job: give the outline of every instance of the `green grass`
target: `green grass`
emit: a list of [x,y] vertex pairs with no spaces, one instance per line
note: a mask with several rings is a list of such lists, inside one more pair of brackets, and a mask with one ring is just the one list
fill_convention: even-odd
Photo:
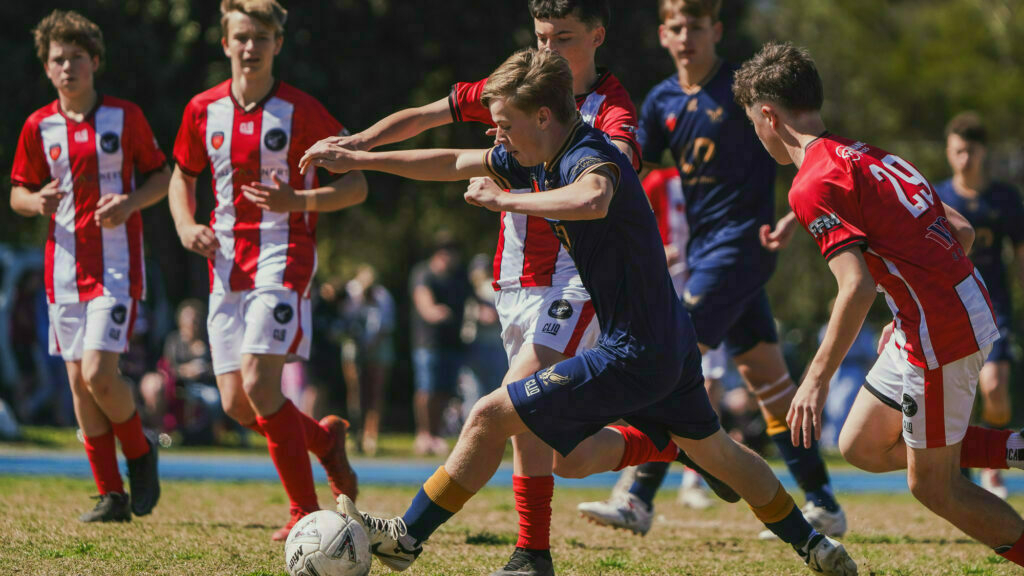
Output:
[[[90,481],[58,478],[0,477],[0,575],[176,575],[285,576],[282,544],[270,542],[270,534],[287,519],[283,490],[275,483],[164,482],[163,498],[153,514],[128,524],[86,525],[74,521],[78,513],[93,506],[88,497],[95,489]],[[579,502],[606,496],[605,490],[557,489],[553,503],[552,551],[559,576],[692,575],[810,575],[791,549],[781,543],[758,541],[759,526],[745,506],[720,504],[706,511],[691,511],[675,503],[673,490],[665,490],[657,503],[655,525],[645,538],[589,524],[578,517],[574,509]],[[906,495],[844,495],[852,532],[843,540],[865,576],[1012,575],[1021,571],[934,516]],[[405,574],[459,576],[487,574],[505,563],[516,539],[517,517],[507,504],[513,499],[509,489],[487,488],[429,540],[421,557]],[[362,486],[359,504],[369,511],[401,514],[416,489]],[[330,494],[320,486],[321,503],[330,503]],[[1024,498],[1016,497],[1012,502],[1018,510],[1024,508]],[[388,573],[376,563],[372,575]]]

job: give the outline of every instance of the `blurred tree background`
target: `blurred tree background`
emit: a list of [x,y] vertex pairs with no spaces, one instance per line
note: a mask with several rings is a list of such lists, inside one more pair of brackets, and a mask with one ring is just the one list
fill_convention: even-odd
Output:
[[[719,52],[727,59],[739,63],[769,39],[791,40],[810,49],[825,80],[827,122],[833,131],[882,146],[911,159],[935,182],[948,177],[942,132],[946,120],[964,108],[983,113],[993,134],[990,155],[995,176],[1021,185],[1024,171],[1021,137],[1024,121],[1016,108],[1024,91],[1024,0],[723,0],[724,37]],[[284,48],[276,63],[276,76],[314,95],[354,133],[399,108],[424,104],[446,96],[453,82],[483,78],[513,50],[531,44],[534,35],[525,0],[425,2],[393,0],[325,0],[317,2],[282,1],[289,10]],[[0,46],[9,86],[2,94],[4,120],[0,125],[0,172],[4,189],[9,190],[10,164],[23,120],[55,96],[34,53],[30,29],[53,8],[76,9],[99,24],[105,34],[107,56],[96,83],[100,91],[135,101],[143,108],[165,153],[170,154],[185,104],[192,96],[229,76],[229,65],[220,46],[219,2],[208,0],[73,0],[0,3],[0,20],[6,23]],[[494,214],[463,205],[464,185],[417,183],[370,172],[370,197],[363,206],[322,217],[319,236],[320,278],[348,278],[359,263],[372,263],[400,305],[399,350],[407,360],[408,271],[413,263],[425,257],[435,230],[451,229],[466,248],[463,254],[493,253],[498,222]],[[783,256],[769,290],[796,371],[812,354],[836,287],[809,236],[801,232]],[[598,64],[612,70],[629,90],[638,108],[650,87],[674,71],[671,60],[658,43],[656,0],[612,0],[613,16],[606,44],[598,52]],[[160,264],[172,302],[207,293],[206,263],[182,250],[165,204],[144,212],[149,256]],[[482,125],[464,124],[433,130],[412,141],[411,146],[484,147],[490,143]],[[41,246],[47,226],[42,219],[22,219],[7,209],[0,210],[0,242]],[[393,423],[408,422],[409,362],[399,361],[390,397]],[[777,187],[778,215],[787,209],[786,192],[794,171],[783,167]],[[198,214],[203,219],[212,207],[208,177],[200,181]],[[871,318],[879,326],[889,314],[880,298]],[[1019,311],[1022,294],[1013,288]]]

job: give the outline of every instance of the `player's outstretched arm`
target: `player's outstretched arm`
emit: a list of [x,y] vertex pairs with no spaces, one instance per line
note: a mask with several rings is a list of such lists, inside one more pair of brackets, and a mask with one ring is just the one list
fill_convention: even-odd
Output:
[[787,417],[794,445],[803,445],[809,448],[813,439],[820,439],[822,422],[821,415],[828,391],[830,381],[858,335],[876,294],[875,284],[859,246],[854,246],[835,254],[828,263],[838,283],[838,292],[822,343],[810,364],[802,382],[791,404]]
[[13,210],[18,214],[25,217],[40,216],[50,216],[56,212],[62,199],[66,194],[59,189],[59,181],[52,180],[37,191],[33,191],[26,187],[17,185],[12,186],[10,204]]
[[407,140],[427,130],[454,122],[446,97],[435,102],[419,107],[404,109],[387,116],[368,128],[356,134],[334,137],[334,141],[342,146],[356,150],[368,151],[380,146]]
[[98,202],[95,217],[96,223],[101,226],[111,228],[122,224],[136,211],[152,206],[164,198],[167,194],[171,177],[171,172],[165,164],[159,169],[147,175],[145,182],[130,194],[114,194],[102,196]]
[[319,167],[335,173],[342,173],[354,170],[369,170],[389,173],[411,179],[433,181],[456,181],[489,174],[485,164],[486,150],[433,149],[374,152],[351,150],[331,142],[329,138],[320,141],[307,150],[299,162],[300,171],[304,174],[311,169]]
[[296,190],[275,171],[271,175],[272,182],[268,184],[254,182],[241,186],[244,196],[262,210],[277,212],[328,212],[340,210],[364,202],[367,196],[367,182],[361,171],[350,172],[324,186],[307,190]]
[[966,253],[969,253],[973,244],[975,237],[975,231],[973,227],[965,217],[947,204],[943,203],[943,207],[946,211],[947,219],[953,229],[954,234]]
[[171,177],[168,193],[168,201],[172,216],[179,236],[184,247],[209,259],[213,259],[219,246],[219,242],[211,228],[197,223],[194,216],[196,207],[195,191],[196,187],[196,178],[182,171],[180,167],[176,166]]
[[609,206],[615,191],[616,183],[614,177],[605,170],[596,170],[584,175],[568,186],[536,194],[510,194],[505,192],[489,178],[473,178],[464,197],[468,203],[486,208],[493,211],[503,211],[530,215],[556,220],[593,220],[603,218],[607,215]]

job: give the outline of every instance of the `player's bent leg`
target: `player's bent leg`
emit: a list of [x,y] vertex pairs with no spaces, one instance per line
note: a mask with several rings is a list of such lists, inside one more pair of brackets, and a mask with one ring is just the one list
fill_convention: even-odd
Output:
[[911,448],[908,452],[908,484],[912,493],[920,502],[970,536],[1004,554],[1018,545],[1024,531],[1024,520],[1007,503],[964,478],[960,472],[960,443],[949,446],[934,448]]
[[124,380],[120,378],[118,367],[119,359],[119,353],[98,350],[85,350],[81,362],[81,375],[96,402],[112,422],[121,422],[131,418],[136,409],[132,390]]
[[216,382],[220,395],[222,407],[226,415],[233,419],[240,424],[261,435],[266,435],[256,422],[257,415],[243,386],[242,374],[239,370],[216,375]]
[[838,444],[841,454],[851,464],[867,472],[880,473],[904,469],[907,464],[907,448],[901,434],[902,412],[898,409],[883,402],[866,388],[862,388],[856,397],[853,405],[840,433]]

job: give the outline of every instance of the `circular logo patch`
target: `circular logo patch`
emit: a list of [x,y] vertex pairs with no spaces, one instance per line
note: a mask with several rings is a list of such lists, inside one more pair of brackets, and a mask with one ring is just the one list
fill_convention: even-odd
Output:
[[553,318],[563,320],[571,317],[573,313],[573,309],[571,304],[567,300],[561,299],[552,303],[548,311],[548,315]]
[[917,414],[918,408],[916,401],[911,397],[907,394],[903,394],[901,405],[902,405],[902,412],[908,417],[912,417]]
[[283,129],[275,128],[266,133],[264,140],[265,147],[272,151],[279,151],[283,149],[287,143],[288,139],[287,135]]
[[112,154],[116,153],[119,149],[119,138],[117,134],[112,132],[107,132],[102,135],[100,139],[100,147],[105,153]]
[[293,309],[289,304],[278,304],[273,311],[273,315],[276,321],[277,321],[281,324],[286,324],[292,320],[294,314]]
[[121,304],[118,304],[111,309],[111,318],[116,324],[120,325],[124,323],[126,319],[127,315],[127,310],[125,306]]

